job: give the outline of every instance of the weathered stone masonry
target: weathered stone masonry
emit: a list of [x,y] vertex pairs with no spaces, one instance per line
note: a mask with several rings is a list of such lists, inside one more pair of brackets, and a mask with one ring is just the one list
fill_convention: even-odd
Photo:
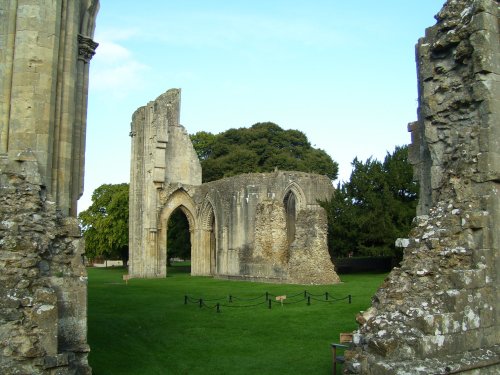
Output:
[[418,121],[409,125],[412,136],[410,155],[421,190],[419,211],[405,251],[401,267],[393,270],[373,298],[372,308],[357,318],[362,325],[354,337],[355,346],[346,354],[348,374],[498,374],[500,370],[500,307],[499,279],[500,265],[500,83],[499,2],[494,0],[449,0],[437,16],[437,24],[426,30],[426,36],[418,42],[417,49],[419,93]]
[[130,250],[129,274],[133,277],[166,277],[167,239],[166,229],[169,217],[177,209],[181,209],[188,219],[191,233],[192,261],[191,271],[193,275],[212,275],[217,277],[297,283],[335,283],[339,281],[329,256],[326,239],[327,229],[326,215],[316,200],[329,198],[333,192],[332,184],[327,177],[308,173],[277,171],[273,173],[247,174],[208,183],[201,185],[201,167],[186,130],[179,124],[180,90],[171,89],[134,113],[131,130],[132,148],[129,220]]
[[87,342],[87,293],[86,272],[82,262],[83,246],[76,216],[76,203],[83,190],[83,178],[89,62],[98,44],[92,40],[99,0],[1,0],[0,5],[0,353],[0,374],[91,374],[87,359],[89,349]]

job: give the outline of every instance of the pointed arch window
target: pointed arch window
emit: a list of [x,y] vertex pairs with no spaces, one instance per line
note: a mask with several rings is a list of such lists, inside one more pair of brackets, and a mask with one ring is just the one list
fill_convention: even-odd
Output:
[[285,196],[284,201],[286,220],[287,238],[289,246],[293,242],[295,238],[296,226],[296,197],[293,191],[289,191]]

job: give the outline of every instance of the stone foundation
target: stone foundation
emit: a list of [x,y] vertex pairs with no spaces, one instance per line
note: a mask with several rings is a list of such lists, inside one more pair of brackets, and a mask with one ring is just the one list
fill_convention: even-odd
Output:
[[84,248],[77,219],[62,216],[56,209],[56,205],[46,194],[45,187],[40,185],[41,178],[38,172],[38,164],[32,154],[24,153],[15,161],[10,161],[5,157],[0,157],[0,366],[1,374],[59,374],[91,374],[87,359],[89,348],[86,342],[87,328],[87,276],[82,260]]

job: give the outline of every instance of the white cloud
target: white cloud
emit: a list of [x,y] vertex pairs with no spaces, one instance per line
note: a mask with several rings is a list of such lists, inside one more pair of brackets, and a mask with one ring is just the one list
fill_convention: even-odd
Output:
[[104,41],[99,44],[97,52],[96,58],[95,60],[103,64],[116,64],[122,61],[132,59],[132,55],[131,51],[124,47],[114,42],[110,41]]
[[134,60],[128,60],[119,64],[113,65],[107,68],[97,69],[93,73],[90,82],[91,90],[108,91],[114,95],[122,96],[126,95],[127,91],[136,88],[140,85],[142,80],[141,78],[142,72],[148,70],[148,66]]
[[100,34],[96,39],[100,43],[91,65],[90,89],[94,91],[99,91],[120,98],[125,96],[132,90],[136,89],[143,81],[143,73],[149,69],[148,65],[144,64],[136,59],[132,51],[125,46],[128,40],[138,35],[135,29],[109,29]]

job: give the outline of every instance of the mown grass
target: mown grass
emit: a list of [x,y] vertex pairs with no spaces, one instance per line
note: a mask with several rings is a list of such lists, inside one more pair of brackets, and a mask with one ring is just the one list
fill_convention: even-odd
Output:
[[[356,329],[355,314],[369,306],[371,297],[384,278],[386,274],[367,274],[343,275],[342,284],[325,286],[282,285],[220,280],[204,277],[192,277],[172,267],[166,279],[132,279],[126,284],[121,280],[125,270],[121,268],[89,269],[88,310],[88,340],[92,350],[89,359],[94,375],[197,374],[331,374],[331,360],[330,343],[338,341],[339,333]],[[241,298],[253,298],[268,292],[274,295],[294,295],[305,290],[312,294],[323,294],[327,291],[331,297],[342,298],[352,294],[352,303],[348,304],[347,300],[328,303],[312,300],[309,306],[305,301],[283,306],[273,303],[271,310],[266,304],[248,308],[222,307],[219,314],[214,308],[200,308],[194,303],[184,304],[184,295],[207,300],[231,295]],[[255,303],[260,301],[234,303],[234,305]],[[285,300],[291,302],[301,297]],[[211,306],[217,302],[206,301]],[[226,300],[220,303],[229,304]]]

